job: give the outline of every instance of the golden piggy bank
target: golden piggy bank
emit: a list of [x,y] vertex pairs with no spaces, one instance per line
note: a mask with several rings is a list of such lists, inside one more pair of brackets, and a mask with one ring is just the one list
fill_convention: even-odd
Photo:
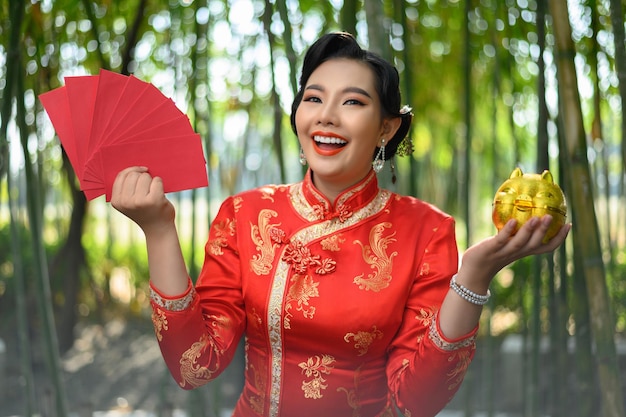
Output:
[[494,196],[492,218],[497,229],[501,230],[510,219],[517,219],[517,225],[515,232],[528,220],[532,217],[540,217],[549,213],[553,219],[544,239],[545,243],[558,232],[565,222],[567,209],[565,197],[560,187],[554,181],[550,172],[546,170],[541,174],[523,174],[520,168],[515,168],[508,179],[502,183]]

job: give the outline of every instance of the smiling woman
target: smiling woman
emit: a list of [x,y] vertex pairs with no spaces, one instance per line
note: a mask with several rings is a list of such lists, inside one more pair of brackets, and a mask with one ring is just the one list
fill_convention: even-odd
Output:
[[378,154],[377,148],[384,149],[399,128],[401,121],[401,117],[392,117],[387,109],[383,109],[376,88],[373,72],[367,64],[347,58],[337,58],[321,63],[306,81],[301,100],[296,109],[295,120],[299,140],[305,156],[310,166],[316,187],[332,201],[342,192],[362,180],[372,168],[372,158]]
[[244,388],[233,413],[234,417],[261,416],[380,416],[434,417],[457,392],[474,353],[480,311],[489,298],[488,284],[502,267],[527,255],[552,251],[564,241],[570,226],[565,224],[550,242],[541,242],[552,218],[531,219],[513,235],[516,221],[508,222],[498,234],[468,249],[459,270],[453,217],[414,197],[400,195],[378,187],[376,171],[395,155],[410,153],[406,137],[413,116],[401,103],[397,69],[376,55],[361,48],[350,34],[334,33],[322,36],[306,53],[299,88],[292,106],[291,124],[302,148],[301,162],[310,166],[303,180],[293,184],[264,186],[226,198],[209,230],[203,268],[194,285],[181,254],[173,204],[164,195],[162,179],[150,175],[144,167],[130,167],[117,174],[111,201],[114,207],[137,223],[145,233],[150,270],[152,318],[163,356],[174,379],[185,389],[193,389],[217,377],[228,366],[244,334],[246,359]]

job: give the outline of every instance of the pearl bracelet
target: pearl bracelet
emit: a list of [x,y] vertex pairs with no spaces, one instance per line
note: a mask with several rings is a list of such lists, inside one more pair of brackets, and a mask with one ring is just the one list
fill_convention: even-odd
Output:
[[461,297],[465,300],[473,304],[482,306],[486,304],[489,300],[491,296],[490,290],[487,290],[487,294],[484,295],[478,294],[470,290],[466,287],[457,283],[456,280],[456,273],[452,278],[450,282],[450,288],[454,291]]

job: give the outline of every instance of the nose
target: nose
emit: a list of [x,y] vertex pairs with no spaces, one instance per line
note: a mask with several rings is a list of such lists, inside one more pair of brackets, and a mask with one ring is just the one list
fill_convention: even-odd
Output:
[[331,125],[336,126],[338,123],[338,119],[337,114],[334,108],[330,104],[326,104],[322,103],[319,108],[317,125]]

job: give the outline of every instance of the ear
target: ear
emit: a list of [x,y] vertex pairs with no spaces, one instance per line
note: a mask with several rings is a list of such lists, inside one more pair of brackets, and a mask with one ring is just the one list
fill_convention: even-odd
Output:
[[[395,135],[401,124],[401,117],[394,117],[392,118],[387,118],[383,120],[382,125],[381,138],[384,138],[388,142]],[[379,142],[379,146],[381,145]]]
[[389,117],[391,118],[384,119],[383,122],[382,134],[384,135],[387,140],[390,140],[396,133],[400,127],[400,123],[402,123],[402,119],[398,117]]

